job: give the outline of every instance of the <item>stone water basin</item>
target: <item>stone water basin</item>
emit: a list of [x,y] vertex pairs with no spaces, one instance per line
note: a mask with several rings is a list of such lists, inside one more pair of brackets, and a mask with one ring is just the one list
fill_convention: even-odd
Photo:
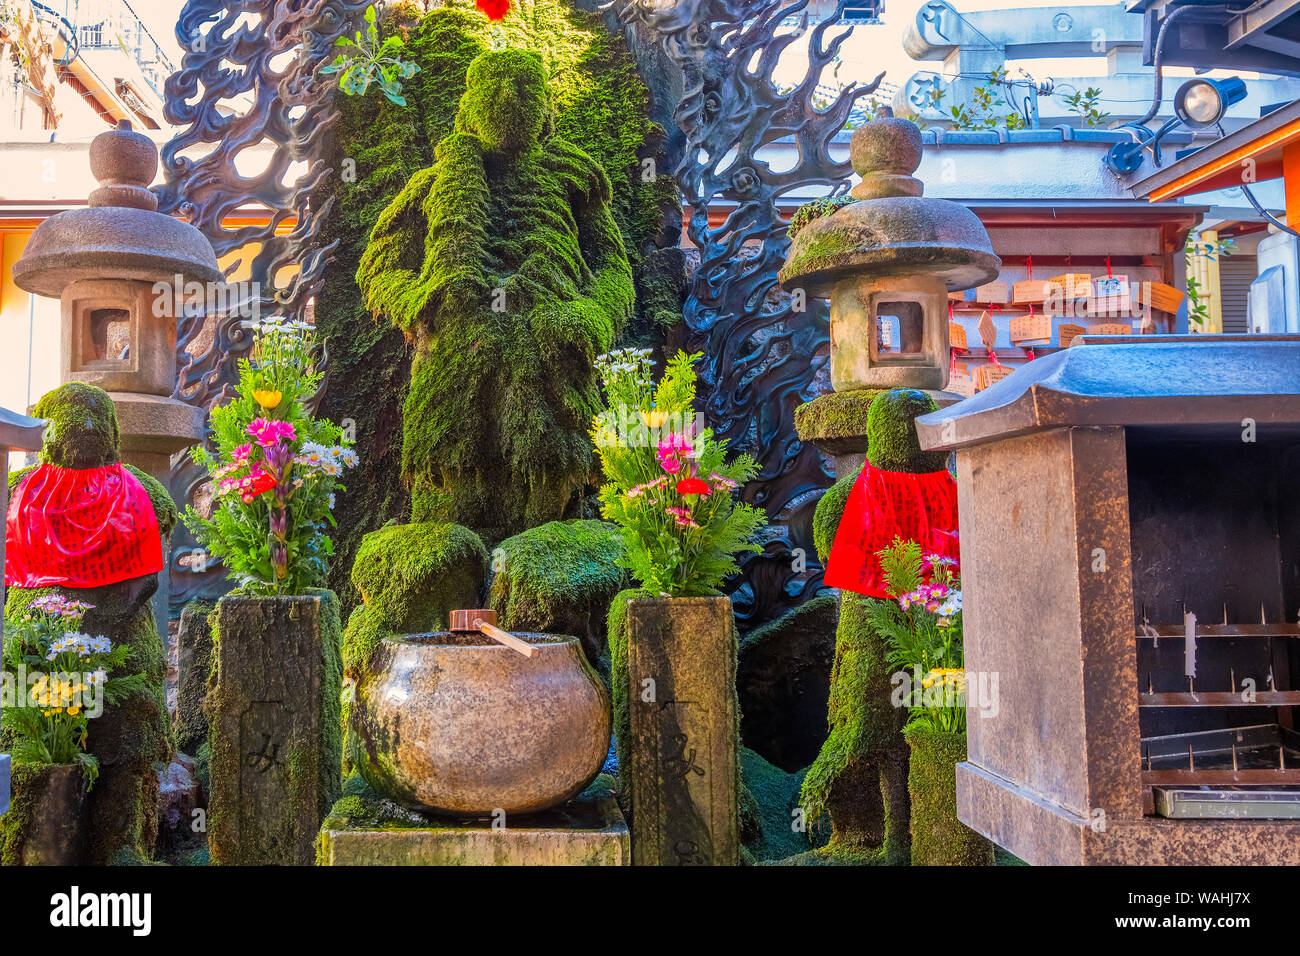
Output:
[[532,633],[514,634],[538,649],[531,659],[478,633],[442,632],[385,639],[374,653],[365,674],[360,677],[349,721],[358,747],[357,768],[373,788],[410,808],[466,816],[537,812],[563,803],[587,788],[606,759],[610,736],[610,698],[575,637]]

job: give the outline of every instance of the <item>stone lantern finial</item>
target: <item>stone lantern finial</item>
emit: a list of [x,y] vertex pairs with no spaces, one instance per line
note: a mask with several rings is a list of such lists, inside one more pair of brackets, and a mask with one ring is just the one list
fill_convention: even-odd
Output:
[[922,142],[919,128],[909,121],[893,118],[892,112],[860,127],[853,133],[850,144],[850,160],[854,170],[863,180],[850,191],[853,198],[862,200],[893,196],[922,196],[924,187],[923,183],[911,175],[919,167],[922,156]]
[[158,199],[148,187],[158,172],[158,154],[153,142],[143,135],[134,131],[129,120],[121,119],[113,130],[101,134],[92,141],[89,153],[91,171],[100,185],[87,198],[90,207],[112,206],[157,211]]

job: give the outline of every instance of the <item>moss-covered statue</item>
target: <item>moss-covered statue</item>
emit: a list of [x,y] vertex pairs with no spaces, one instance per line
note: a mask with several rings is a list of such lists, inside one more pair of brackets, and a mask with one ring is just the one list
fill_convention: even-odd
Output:
[[827,566],[826,584],[842,589],[828,711],[829,736],[804,780],[800,801],[810,822],[829,814],[832,831],[830,844],[810,855],[817,862],[854,862],[907,863],[910,853],[908,775],[908,749],[901,732],[909,711],[893,703],[887,641],[868,624],[867,603],[886,597],[876,552],[889,544],[895,534],[919,542],[926,550],[956,556],[956,487],[946,469],[946,453],[921,451],[917,438],[914,419],[939,407],[928,394],[914,389],[898,389],[875,396],[868,411],[867,458],[861,474],[840,479],[820,500],[814,516],[814,542]]
[[[81,383],[68,383],[41,398],[34,414],[49,421],[38,466],[14,472],[9,478],[11,502],[7,532],[7,616],[21,615],[32,599],[54,592],[92,605],[81,624],[84,631],[130,649],[124,671],[144,675],[144,688],[115,705],[106,705],[103,714],[90,722],[86,749],[98,759],[100,770],[87,804],[91,863],[135,863],[152,857],[157,831],[158,765],[168,763],[173,749],[164,692],[164,650],[150,602],[165,552],[164,540],[178,520],[175,505],[163,485],[140,469],[121,465],[119,428],[113,401],[103,389]],[[8,842],[22,840],[22,834],[0,826],[0,855],[4,857]]]
[[377,221],[356,276],[370,310],[386,316],[415,343],[411,381],[404,407],[403,472],[413,491],[413,522],[433,518],[442,490],[451,492],[455,520],[485,533],[491,541],[562,516],[572,496],[586,483],[593,463],[587,429],[600,404],[592,359],[608,349],[633,308],[635,293],[622,237],[611,213],[609,177],[585,152],[552,134],[552,112],[545,70],[535,54],[509,50],[481,53],[470,66],[453,133],[438,143],[435,165],[415,175]]

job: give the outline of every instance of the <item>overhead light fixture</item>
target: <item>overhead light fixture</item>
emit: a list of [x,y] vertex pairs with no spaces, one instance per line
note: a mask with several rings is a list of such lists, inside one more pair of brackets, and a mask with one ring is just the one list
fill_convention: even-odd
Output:
[[1106,165],[1116,174],[1127,175],[1137,171],[1145,160],[1145,153],[1150,152],[1157,166],[1161,165],[1160,141],[1180,124],[1195,130],[1216,126],[1230,106],[1246,98],[1247,90],[1246,83],[1237,76],[1219,80],[1199,78],[1188,80],[1179,87],[1174,98],[1174,115],[1154,132],[1141,123],[1127,124],[1121,128],[1129,131],[1133,138],[1131,142],[1118,143],[1109,150],[1105,158]]
[[1228,107],[1246,98],[1247,90],[1245,82],[1237,77],[1219,80],[1196,78],[1183,83],[1175,94],[1174,107],[1177,117],[1187,126],[1198,129],[1212,126],[1220,121]]

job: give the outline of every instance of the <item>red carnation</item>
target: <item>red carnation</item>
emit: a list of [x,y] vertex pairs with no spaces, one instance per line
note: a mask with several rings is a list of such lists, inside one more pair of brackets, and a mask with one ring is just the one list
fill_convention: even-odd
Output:
[[476,7],[492,21],[498,21],[503,20],[509,10],[509,0],[476,0]]
[[253,477],[247,486],[243,486],[241,497],[245,503],[250,503],[257,497],[275,488],[277,484],[276,478],[268,472],[263,472]]
[[697,477],[692,476],[679,480],[676,485],[676,490],[679,494],[688,495],[708,494],[711,490],[708,484],[703,480]]

